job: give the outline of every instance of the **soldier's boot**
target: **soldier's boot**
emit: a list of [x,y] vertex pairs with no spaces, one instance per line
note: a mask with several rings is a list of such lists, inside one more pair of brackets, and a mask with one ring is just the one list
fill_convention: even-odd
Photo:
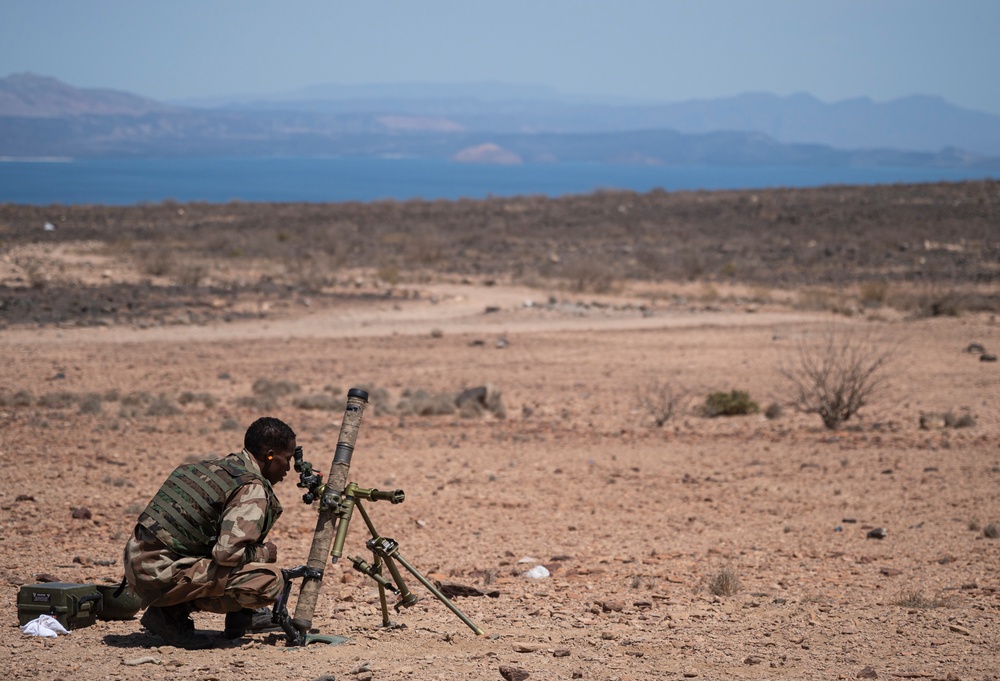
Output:
[[226,614],[225,627],[223,637],[227,639],[234,639],[243,637],[248,633],[257,633],[280,630],[280,626],[272,622],[272,612],[270,608],[263,607],[256,609],[250,609],[246,608]]
[[199,634],[195,631],[194,624],[189,615],[192,610],[190,604],[179,604],[172,606],[158,607],[154,606],[147,608],[140,621],[146,629],[164,639],[169,645],[187,649],[203,649],[214,646],[214,641],[209,637]]

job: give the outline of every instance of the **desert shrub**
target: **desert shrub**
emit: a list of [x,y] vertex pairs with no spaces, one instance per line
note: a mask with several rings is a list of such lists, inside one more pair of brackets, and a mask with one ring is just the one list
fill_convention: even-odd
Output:
[[755,414],[760,410],[758,404],[751,399],[748,392],[733,389],[730,393],[720,392],[712,392],[707,397],[703,408],[704,414],[710,417]]
[[34,398],[32,394],[24,389],[11,394],[0,392],[0,406],[4,407],[31,406],[34,402]]
[[1000,526],[996,523],[989,523],[983,530],[984,536],[991,539],[995,539],[1000,537]]
[[879,307],[886,303],[889,295],[889,286],[887,282],[883,281],[869,281],[861,284],[859,292],[859,298],[862,305],[866,307]]
[[296,397],[292,403],[294,407],[305,410],[312,410],[329,411],[342,410],[345,404],[344,400],[336,398],[329,394],[325,393],[314,394]]
[[153,402],[154,398],[150,393],[144,391],[129,393],[120,398],[120,403],[124,406],[147,406]]
[[252,384],[252,390],[254,394],[277,398],[298,392],[299,388],[298,384],[282,380],[274,381],[264,378],[259,378]]
[[207,408],[212,408],[218,403],[218,399],[212,394],[203,392],[199,393],[194,393],[189,391],[185,391],[179,395],[178,400],[180,404],[185,406],[196,402],[200,402]]
[[841,334],[829,330],[814,344],[801,343],[796,351],[786,358],[778,370],[784,378],[791,393],[790,403],[802,412],[819,414],[827,428],[835,430],[883,392],[886,382],[886,370],[894,355],[895,347],[883,345],[869,335]]
[[487,412],[501,419],[506,418],[506,412],[500,390],[491,384],[487,384],[463,390],[454,398],[454,402],[463,418],[476,418]]
[[579,260],[569,264],[564,269],[563,274],[569,280],[571,289],[578,292],[606,293],[611,290],[614,283],[614,269],[604,260],[595,258],[593,259]]
[[77,397],[74,393],[62,391],[44,394],[38,400],[38,406],[53,409],[64,409],[69,407],[77,401]]
[[421,388],[415,391],[404,391],[402,398],[397,405],[397,412],[401,415],[431,416],[438,415],[450,415],[456,412],[455,396],[446,394],[431,394]]
[[222,431],[237,431],[241,429],[239,422],[234,419],[230,418],[225,418],[221,423],[219,429]]
[[162,393],[146,408],[146,415],[151,416],[171,416],[179,414],[183,412],[174,399]]
[[278,405],[277,399],[269,395],[251,395],[249,396],[243,396],[236,398],[235,403],[238,406],[259,411],[270,411],[276,408]]
[[638,408],[642,414],[648,418],[654,427],[662,427],[675,415],[687,393],[685,389],[668,381],[654,380],[639,389],[636,398]]
[[79,405],[79,412],[82,414],[97,414],[102,412],[102,396],[96,393],[88,393],[80,398]]
[[731,566],[727,566],[718,572],[712,579],[709,584],[709,590],[713,595],[720,596],[733,596],[740,590],[740,581],[736,572]]
[[154,245],[141,250],[135,255],[137,269],[144,274],[152,276],[164,276],[170,273],[174,268],[175,264],[172,252],[160,246]]
[[916,609],[929,609],[938,607],[942,604],[940,600],[926,597],[921,591],[913,590],[901,593],[893,602],[893,604],[902,607]]
[[766,409],[764,413],[766,418],[770,420],[774,420],[783,417],[784,410],[781,404],[777,402],[772,402]]

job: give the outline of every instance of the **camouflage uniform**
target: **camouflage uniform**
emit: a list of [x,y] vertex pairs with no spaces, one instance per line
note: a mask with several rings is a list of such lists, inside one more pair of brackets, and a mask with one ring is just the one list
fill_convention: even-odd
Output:
[[[142,514],[124,551],[125,576],[128,582],[143,601],[143,607],[154,606],[161,607],[189,603],[199,610],[218,613],[234,612],[244,608],[252,609],[273,604],[283,589],[282,576],[264,542],[267,533],[282,510],[269,482],[262,475],[256,459],[245,449],[222,459],[177,468]],[[204,492],[204,499],[187,505],[196,511],[207,510],[200,523],[172,519],[179,515],[188,517],[176,503],[169,513],[163,512],[165,492],[177,498],[176,488],[168,484],[180,474],[197,483]],[[177,527],[187,527],[191,532],[185,532]],[[230,492],[226,485],[237,488]],[[209,540],[199,541],[192,536]]]

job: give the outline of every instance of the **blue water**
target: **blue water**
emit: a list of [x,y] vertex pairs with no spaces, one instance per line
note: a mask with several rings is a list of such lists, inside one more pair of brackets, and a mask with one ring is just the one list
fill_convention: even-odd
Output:
[[557,164],[510,166],[467,165],[433,160],[353,158],[184,158],[176,159],[106,159],[59,162],[0,162],[0,202],[40,205],[57,204],[97,204],[126,205],[167,200],[219,202],[323,202],[421,199],[484,198],[490,196],[538,195],[555,196],[586,193],[602,189],[626,189],[645,192],[658,187],[667,191],[816,186],[835,184],[875,184],[955,181],[996,176],[996,172],[959,169],[893,168],[808,168],[765,166],[643,167],[590,164]]

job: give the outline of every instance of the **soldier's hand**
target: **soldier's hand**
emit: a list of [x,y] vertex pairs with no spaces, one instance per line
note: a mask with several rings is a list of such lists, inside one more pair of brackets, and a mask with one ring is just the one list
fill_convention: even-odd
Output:
[[276,545],[272,542],[266,542],[264,545],[267,550],[268,556],[267,563],[273,563],[277,562],[278,549]]

